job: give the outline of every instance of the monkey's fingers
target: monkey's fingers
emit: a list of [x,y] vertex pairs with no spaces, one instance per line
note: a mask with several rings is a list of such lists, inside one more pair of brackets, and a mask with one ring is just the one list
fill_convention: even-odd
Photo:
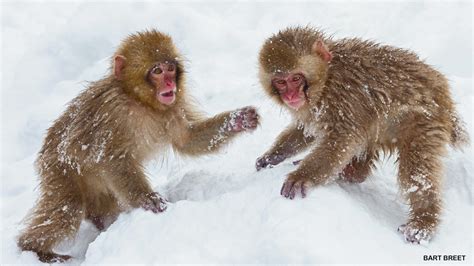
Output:
[[153,213],[157,213],[165,211],[167,207],[166,202],[157,192],[154,192],[147,194],[146,199],[143,205],[142,206],[145,210],[149,210],[153,212]]
[[167,208],[166,201],[164,201],[164,200],[160,198],[159,201],[155,202],[154,201],[154,205],[152,209],[153,212],[156,213],[162,212],[166,210]]
[[293,199],[295,195],[295,190],[294,192],[293,188],[295,181],[293,180],[286,180],[281,189],[280,194],[286,198],[288,198]]
[[258,119],[256,118],[254,118],[249,121],[244,121],[243,126],[243,128],[249,130],[247,129],[252,129],[250,130],[257,128],[257,127],[259,123],[258,124]]
[[302,160],[297,160],[292,162],[293,165],[297,165],[301,163]]
[[259,158],[258,160],[257,158],[256,167],[257,171],[259,171],[264,168],[270,168],[279,163],[273,164],[270,158]]
[[294,199],[298,193],[300,194],[302,198],[306,198],[309,189],[313,184],[314,183],[310,180],[306,179],[297,179],[297,180],[290,178],[288,178],[283,185],[280,194],[285,197],[290,199]]
[[309,190],[310,185],[308,181],[304,181],[302,180],[298,182],[298,187],[301,194],[301,197],[304,198],[307,196],[308,188]]
[[167,208],[167,202],[162,198],[158,199],[160,200],[154,202],[155,204],[155,205],[157,212],[162,212],[166,210]]
[[259,116],[255,108],[251,107],[245,107],[243,111],[242,124],[244,129],[254,129],[258,126],[259,122]]
[[264,168],[267,168],[269,165],[271,168],[271,165],[267,156],[264,156],[257,158],[256,163],[256,167],[257,171],[259,171]]
[[295,184],[293,188],[296,194],[297,193],[299,192],[302,198],[305,198],[309,189],[311,186],[312,182],[307,180],[298,180]]
[[302,190],[302,182],[303,181],[299,180],[297,181],[296,181],[291,189],[290,194],[290,199],[294,199],[297,196],[298,192],[302,193],[301,188]]
[[62,263],[72,258],[71,256],[67,255],[62,255],[51,252],[50,253],[46,252],[37,252],[37,253],[39,260],[45,263]]
[[405,241],[411,243],[416,244],[420,244],[424,242],[428,242],[430,240],[431,236],[430,232],[427,230],[418,228],[409,224],[404,224],[400,226],[397,228],[398,232],[402,233],[405,239]]
[[264,155],[258,158],[257,157],[256,166],[257,171],[261,170],[263,168],[270,168],[276,165],[277,165],[286,159],[286,156],[281,154],[272,154],[268,155]]
[[247,113],[251,113],[256,114],[257,112],[255,107],[251,106],[245,106],[247,107],[243,107],[241,110],[242,112]]
[[160,212],[162,212],[166,210],[167,208],[167,201],[162,198],[160,198],[159,207]]
[[159,213],[164,211],[168,208],[167,207],[163,202],[161,202],[157,204],[147,204],[142,207],[146,210],[152,211],[154,213]]

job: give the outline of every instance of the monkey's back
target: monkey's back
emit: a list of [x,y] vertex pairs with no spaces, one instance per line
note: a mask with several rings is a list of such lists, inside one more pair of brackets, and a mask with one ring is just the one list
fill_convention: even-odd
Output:
[[[425,63],[414,53],[406,50],[369,41],[356,39],[344,39],[330,43],[330,49],[334,56],[329,67],[325,94],[326,101],[333,105],[332,109],[342,115],[333,114],[332,118],[337,120],[346,118],[349,122],[342,123],[342,125],[365,129],[364,135],[374,135],[372,139],[389,143],[396,137],[396,131],[402,129],[398,126],[408,117],[418,117],[416,121],[421,123],[430,122],[442,132],[440,138],[444,139],[446,135],[452,134],[453,130],[452,120],[455,115],[454,105],[450,95],[448,82],[442,74]],[[387,137],[387,140],[379,140],[379,136]],[[383,134],[379,131],[384,131],[391,134]]]
[[418,101],[428,103],[432,100],[435,100],[437,104],[443,104],[443,100],[449,99],[448,102],[451,103],[450,98],[448,82],[442,74],[424,62],[414,53],[408,50],[386,45],[382,45],[371,41],[365,41],[355,38],[350,39],[343,39],[332,44],[332,49],[334,56],[330,69],[331,73],[343,73],[343,75],[336,80],[343,80],[348,84],[373,87],[374,88],[381,87],[385,88],[387,94],[394,100],[398,100],[402,102],[411,97]]

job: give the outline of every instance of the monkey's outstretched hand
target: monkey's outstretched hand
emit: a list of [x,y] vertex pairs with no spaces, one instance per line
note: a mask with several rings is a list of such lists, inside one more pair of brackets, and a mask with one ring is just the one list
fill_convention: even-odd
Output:
[[283,196],[290,199],[294,199],[298,193],[299,194],[300,194],[302,198],[305,198],[309,189],[310,188],[314,186],[314,180],[310,178],[306,177],[303,177],[292,174],[290,174],[287,178],[282,187],[280,193]]
[[161,197],[161,195],[157,192],[153,192],[145,195],[145,197],[141,205],[143,209],[152,211],[153,213],[157,213],[165,211],[167,207],[165,199]]
[[246,130],[253,130],[258,126],[259,122],[259,116],[255,108],[251,106],[249,106],[234,111],[230,113],[230,120],[227,121],[227,129],[232,132],[240,132]]

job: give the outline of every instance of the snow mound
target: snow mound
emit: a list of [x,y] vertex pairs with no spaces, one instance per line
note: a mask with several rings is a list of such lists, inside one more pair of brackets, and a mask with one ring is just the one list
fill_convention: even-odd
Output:
[[75,257],[69,264],[182,263],[361,263],[422,264],[424,255],[466,255],[466,260],[453,263],[473,263],[472,229],[474,154],[472,146],[462,152],[450,150],[445,160],[444,199],[445,208],[439,230],[430,243],[423,245],[406,244],[396,228],[406,221],[408,208],[398,188],[395,158],[386,158],[378,164],[378,169],[362,184],[353,184],[340,181],[312,190],[306,199],[286,200],[278,194],[286,175],[297,167],[289,160],[271,169],[255,170],[255,159],[263,153],[289,121],[288,115],[264,96],[257,79],[258,50],[266,37],[284,27],[291,25],[317,25],[338,37],[358,36],[413,50],[432,65],[448,76],[460,116],[467,122],[467,131],[473,136],[474,92],[472,88],[472,2],[452,2],[399,1],[393,2],[274,2],[180,3],[166,2],[115,3],[77,2],[65,4],[58,3],[42,3],[2,2],[1,61],[2,92],[1,193],[1,263],[37,264],[38,260],[33,252],[21,252],[16,246],[16,238],[22,226],[20,222],[37,198],[37,180],[33,164],[46,130],[64,109],[64,105],[83,89],[85,82],[99,79],[106,73],[110,59],[120,40],[130,33],[148,28],[155,28],[170,33],[186,58],[189,90],[207,113],[212,114],[249,105],[257,106],[263,123],[255,132],[238,138],[218,155],[207,156],[193,160],[176,157],[171,152],[147,166],[151,182],[169,201],[168,209],[159,215],[139,209],[123,214],[104,232],[99,233],[91,223],[84,220],[77,238],[56,248]]

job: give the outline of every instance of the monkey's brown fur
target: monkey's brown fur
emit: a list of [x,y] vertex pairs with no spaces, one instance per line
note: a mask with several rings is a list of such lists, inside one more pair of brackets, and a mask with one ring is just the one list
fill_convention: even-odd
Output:
[[[458,147],[468,142],[468,137],[457,116],[446,77],[419,59],[417,55],[409,51],[355,38],[336,40],[325,36],[323,32],[307,27],[296,27],[283,30],[267,39],[260,53],[260,80],[266,92],[279,104],[284,104],[270,82],[274,74],[301,71],[307,79],[306,104],[298,110],[288,108],[294,118],[294,122],[278,138],[273,146],[263,157],[274,158],[277,163],[318,142],[296,170],[289,174],[286,184],[293,183],[305,188],[324,184],[344,169],[357,178],[368,176],[381,151],[398,154],[399,172],[399,183],[411,207],[408,223],[400,228],[409,242],[418,242],[429,239],[439,222],[442,202],[440,187],[442,175],[442,157],[446,151],[446,143]],[[324,61],[311,49],[316,40],[323,41],[334,58],[328,63]]]
[[[36,166],[40,177],[40,197],[36,206],[28,217],[28,225],[19,237],[18,244],[21,249],[36,252],[42,261],[63,261],[70,256],[57,254],[52,250],[61,240],[74,238],[82,219],[90,219],[101,230],[122,212],[134,208],[142,207],[151,200],[153,204],[157,204],[152,197],[154,193],[144,172],[143,163],[158,152],[164,154],[170,143],[174,150],[186,155],[195,156],[214,152],[238,133],[229,129],[236,118],[242,118],[242,112],[249,111],[254,113],[254,123],[257,118],[254,108],[241,109],[236,112],[226,112],[209,119],[205,118],[196,112],[186,95],[184,84],[184,71],[181,58],[169,36],[153,30],[130,35],[123,43],[116,54],[127,58],[127,64],[123,70],[123,79],[117,80],[112,73],[101,80],[93,83],[69,104],[68,108],[54,123],[49,129],[36,162]],[[168,60],[177,61],[177,85],[176,102],[170,106],[161,105],[155,98],[152,87],[146,80],[147,71],[154,63]],[[256,123],[245,129],[254,129]]]

